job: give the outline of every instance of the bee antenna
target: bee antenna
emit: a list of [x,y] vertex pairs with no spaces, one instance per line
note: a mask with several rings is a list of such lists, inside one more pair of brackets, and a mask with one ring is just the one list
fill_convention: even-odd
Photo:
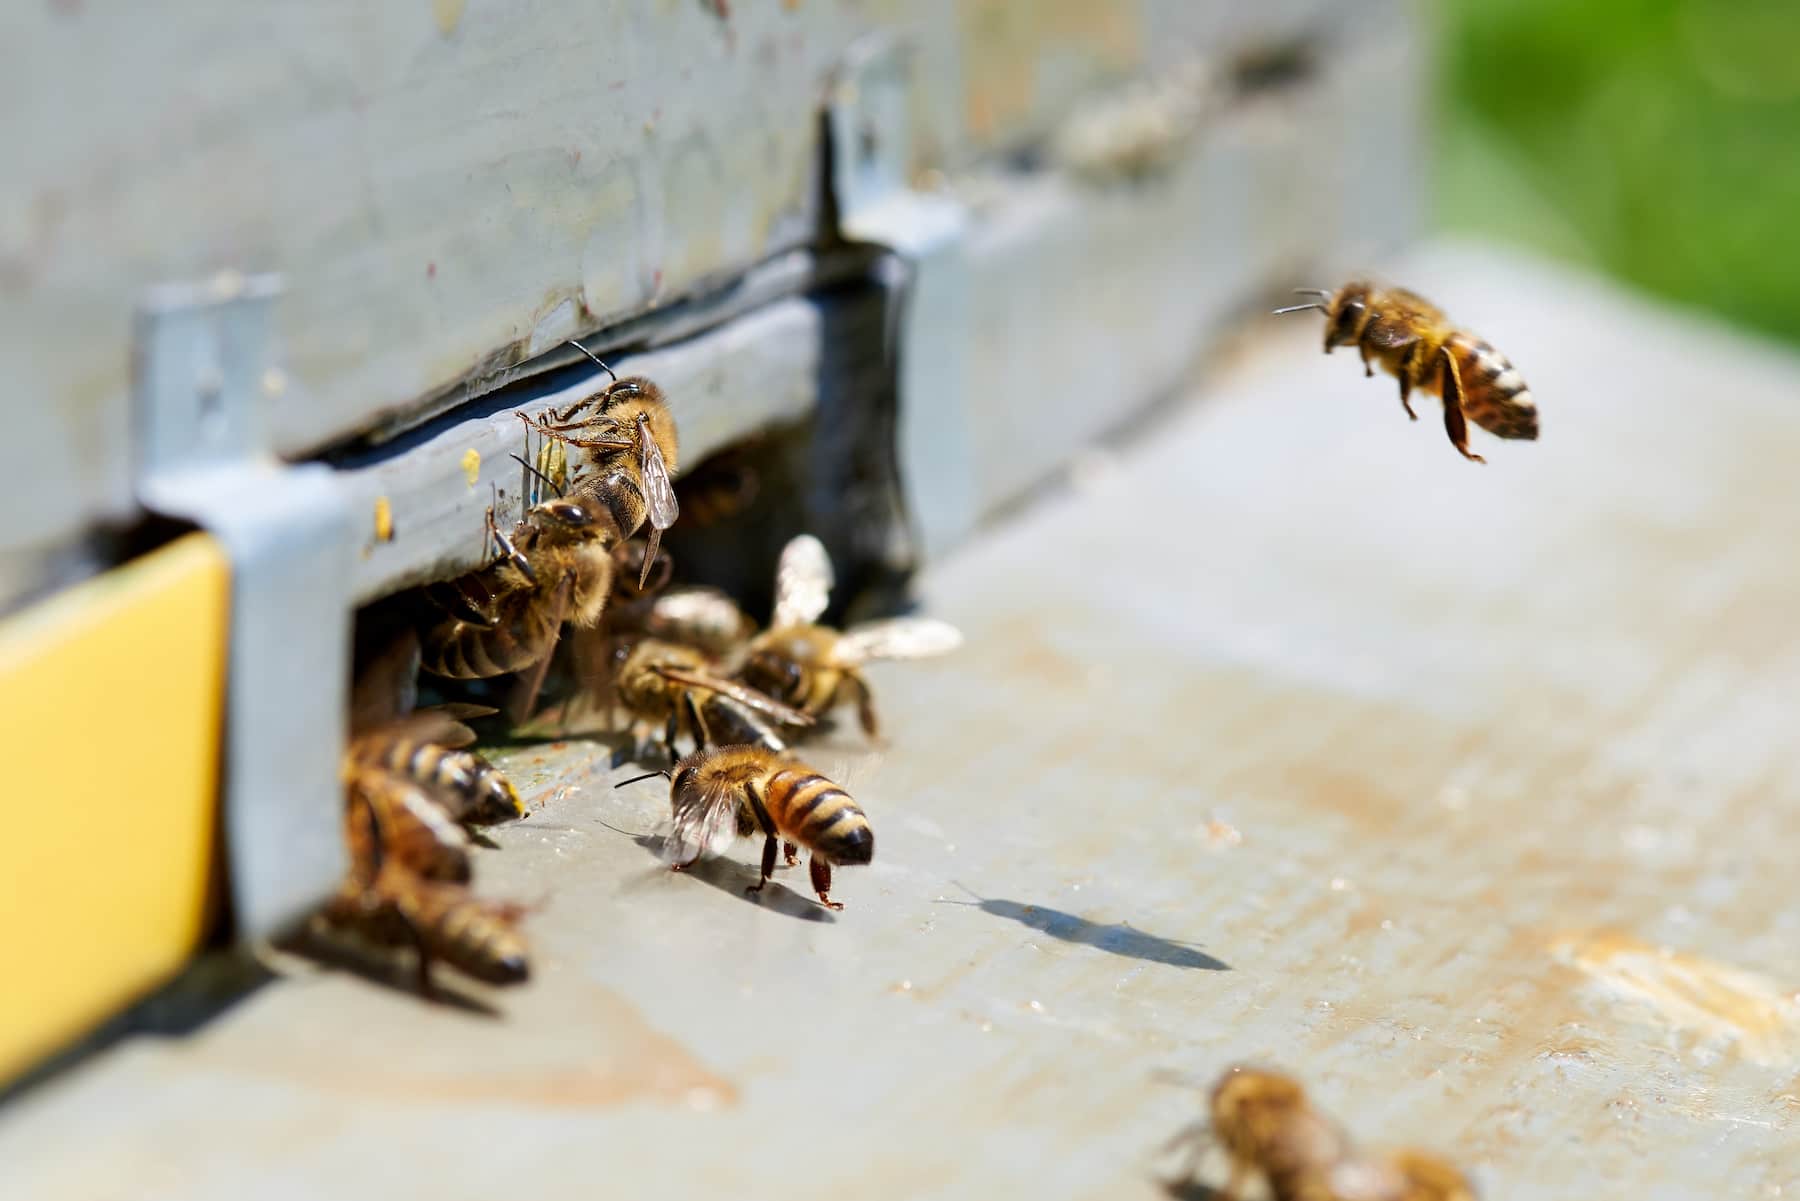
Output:
[[1323,303],[1310,303],[1277,308],[1271,311],[1275,315],[1279,315],[1315,309],[1323,312],[1328,311]]
[[543,483],[551,487],[559,497],[567,497],[562,487],[536,467],[528,462],[521,456],[515,453],[509,455],[527,471]]
[[1332,294],[1331,292],[1321,289],[1302,288],[1293,290],[1294,294],[1299,295],[1313,295],[1322,298],[1329,298]]
[[671,773],[665,769],[660,769],[629,778],[614,785],[615,789],[650,778],[657,776],[662,776],[672,780]]
[[613,369],[576,339],[570,339],[569,344],[573,345],[585,355],[609,374],[616,383],[618,378]]

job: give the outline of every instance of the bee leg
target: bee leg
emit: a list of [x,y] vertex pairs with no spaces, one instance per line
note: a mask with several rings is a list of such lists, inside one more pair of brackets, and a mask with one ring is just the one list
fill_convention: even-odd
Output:
[[1410,402],[1410,394],[1412,387],[1412,373],[1415,369],[1414,364],[1417,346],[1416,342],[1406,353],[1402,360],[1398,374],[1400,400],[1404,409],[1411,420],[1418,421],[1418,416]]
[[1358,346],[1360,358],[1365,371],[1365,378],[1372,378],[1375,373],[1370,363],[1369,354],[1366,343],[1359,343]]
[[842,910],[845,905],[841,902],[834,902],[828,897],[831,880],[831,866],[816,853],[809,858],[809,870],[812,884],[822,905],[831,910]]
[[765,836],[761,865],[761,875],[758,884],[747,887],[746,892],[752,894],[760,893],[771,878],[774,869],[777,845],[777,839],[772,833]]
[[679,710],[671,714],[666,723],[663,733],[663,742],[670,759],[671,768],[679,761],[676,745],[679,729]]
[[792,867],[797,866],[798,862],[797,852],[798,848],[795,843],[783,841],[783,853],[786,867]]
[[1444,403],[1446,432],[1451,442],[1464,457],[1472,462],[1485,463],[1483,457],[1469,449],[1467,437],[1467,425],[1463,407],[1464,394],[1459,370],[1449,345],[1440,348],[1439,355],[1442,361],[1442,392]]
[[881,736],[871,688],[866,679],[858,673],[846,673],[845,679],[856,689],[859,722],[866,736],[873,742],[880,743]]
[[416,984],[420,996],[427,1000],[435,1000],[438,995],[432,975],[432,954],[420,928],[412,919],[402,914],[401,919],[415,950]]
[[1252,1166],[1234,1155],[1231,1162],[1229,1177],[1223,1189],[1219,1190],[1217,1196],[1223,1201],[1238,1201],[1252,1174]]

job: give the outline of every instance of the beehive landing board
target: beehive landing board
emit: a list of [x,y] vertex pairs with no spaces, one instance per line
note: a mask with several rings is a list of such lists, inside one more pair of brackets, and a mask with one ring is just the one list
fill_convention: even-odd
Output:
[[971,641],[956,659],[877,673],[893,749],[872,758],[844,731],[815,756],[864,800],[879,833],[876,864],[839,875],[840,915],[816,910],[793,871],[759,904],[744,898],[754,847],[693,876],[670,877],[633,838],[661,813],[656,781],[613,792],[581,742],[507,755],[538,809],[479,864],[489,890],[548,902],[534,922],[540,978],[482,1016],[304,965],[186,1037],[130,1040],[29,1093],[0,1119],[0,1193],[16,1198],[559,1197],[617,1196],[1158,1198],[1164,1141],[1197,1114],[1198,1096],[1157,1074],[1208,1076],[1235,1059],[1286,1065],[1370,1142],[1434,1146],[1473,1166],[1489,1197],[1775,1197],[1800,1190],[1800,1098],[1794,996],[1800,974],[1794,697],[1799,694],[1800,362],[1561,273],[1468,249],[1436,248],[1402,273],[1514,357],[1545,407],[1543,443],[1478,442],[1486,468],[1458,460],[1435,418],[1406,422],[1389,381],[1364,381],[1352,355],[1319,356],[1317,318],[1274,324],[1211,389],[1072,473],[1071,483],[937,567],[925,583],[932,610],[961,624]]

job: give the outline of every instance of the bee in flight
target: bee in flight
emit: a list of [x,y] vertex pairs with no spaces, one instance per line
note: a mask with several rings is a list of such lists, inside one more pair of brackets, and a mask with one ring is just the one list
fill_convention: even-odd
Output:
[[752,638],[744,650],[739,676],[745,683],[811,716],[820,717],[854,695],[862,728],[871,739],[880,737],[872,690],[861,670],[870,661],[916,659],[946,654],[962,644],[961,632],[947,623],[932,618],[904,617],[860,623],[842,632],[816,623],[828,604],[835,573],[823,544],[812,535],[799,535],[784,547],[777,566],[774,610],[768,630]]
[[873,858],[874,838],[867,816],[844,790],[803,763],[754,744],[701,749],[679,761],[670,777],[673,831],[666,843],[673,871],[685,870],[707,853],[721,853],[738,837],[764,836],[760,879],[746,891],[759,894],[774,872],[778,840],[808,849],[811,883],[822,905],[838,911],[844,905],[829,898],[833,866],[867,865]]
[[425,590],[425,596],[434,612],[423,635],[423,667],[433,674],[456,679],[483,679],[532,669],[512,703],[516,718],[530,713],[566,620],[582,630],[598,626],[611,591],[617,546],[623,539],[608,509],[597,503],[572,496],[557,496],[532,507],[509,538],[495,526],[491,506],[487,513],[487,532],[502,548],[503,558],[491,566]]
[[610,367],[577,341],[570,342],[612,377],[612,382],[595,393],[561,409],[549,410],[546,421],[519,414],[528,426],[557,441],[593,452],[592,470],[576,484],[571,498],[604,506],[624,536],[635,534],[647,521],[650,527],[640,583],[646,582],[664,531],[674,524],[680,510],[671,477],[677,467],[678,445],[675,423],[659,387],[643,376],[617,377]]
[[1315,300],[1274,310],[1278,314],[1315,310],[1325,313],[1324,352],[1352,343],[1358,348],[1367,376],[1373,376],[1376,365],[1397,378],[1401,402],[1409,417],[1417,419],[1410,400],[1414,388],[1438,395],[1443,399],[1445,428],[1452,445],[1468,460],[1486,462],[1468,446],[1467,420],[1504,439],[1536,440],[1539,428],[1537,407],[1520,373],[1490,343],[1451,325],[1444,313],[1422,297],[1402,289],[1386,289],[1355,280],[1333,293],[1315,289],[1300,290]]

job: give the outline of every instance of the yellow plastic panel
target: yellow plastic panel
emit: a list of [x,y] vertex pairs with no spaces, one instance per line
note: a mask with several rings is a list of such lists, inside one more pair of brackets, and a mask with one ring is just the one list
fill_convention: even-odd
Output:
[[20,819],[0,842],[0,962],[8,965],[0,992],[0,1081],[88,1029],[180,968],[202,939],[214,900],[218,760],[229,604],[229,560],[211,537],[195,533],[0,623],[0,744],[6,747],[7,790]]

